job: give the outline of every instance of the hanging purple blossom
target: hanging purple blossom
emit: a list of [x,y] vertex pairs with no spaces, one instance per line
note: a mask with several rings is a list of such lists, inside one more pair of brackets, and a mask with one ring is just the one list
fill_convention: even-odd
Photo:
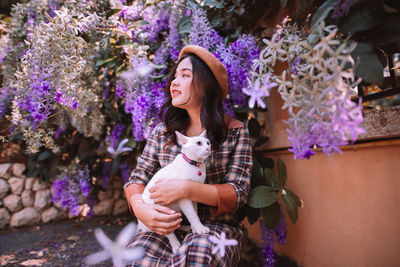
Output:
[[74,167],[75,174],[69,175],[65,174],[60,177],[63,177],[55,180],[52,185],[52,200],[54,203],[59,202],[62,208],[68,208],[71,215],[75,216],[79,215],[80,209],[80,200],[82,195],[87,201],[90,197],[91,185],[90,187],[91,179],[89,171],[88,166],[81,166],[79,165]]
[[199,8],[195,8],[192,13],[192,26],[191,30],[189,34],[190,43],[193,45],[198,45],[210,50],[216,45],[222,43],[223,39],[211,26],[207,18],[205,11]]
[[113,129],[110,136],[106,138],[106,141],[110,143],[110,145],[109,146],[115,149],[116,149],[118,145],[122,135],[124,132],[126,128],[125,125],[121,124],[117,124]]
[[108,188],[110,184],[111,168],[111,164],[110,162],[106,162],[103,164],[101,180],[101,184],[104,189],[108,189]]
[[264,262],[264,267],[273,267],[275,262],[274,256],[274,252],[273,248],[274,244],[274,240],[273,236],[274,234],[274,230],[271,230],[267,228],[264,224],[262,220],[260,220],[260,224],[262,235],[263,242],[262,249],[262,254]]
[[124,162],[120,164],[120,170],[121,174],[124,184],[128,182],[131,172],[131,169],[129,167],[127,162]]

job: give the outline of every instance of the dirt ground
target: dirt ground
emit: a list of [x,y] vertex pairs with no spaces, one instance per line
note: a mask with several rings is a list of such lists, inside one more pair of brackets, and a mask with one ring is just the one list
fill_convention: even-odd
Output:
[[[110,239],[114,240],[123,227],[130,222],[134,221],[133,217],[129,214],[115,216],[107,216],[95,217],[88,219],[73,219],[50,223],[39,226],[33,226],[0,230],[0,266],[65,266],[69,267],[78,266],[85,266],[83,259],[87,256],[103,249],[94,236],[94,229],[101,228]],[[261,251],[252,244],[246,244],[246,252],[242,252],[242,260],[238,267],[253,267],[262,266],[261,255]],[[276,267],[298,267],[295,263],[284,257],[280,257],[276,255]],[[110,259],[99,264],[90,266],[113,266]]]
[[[103,249],[97,241],[94,235],[95,228],[101,228],[110,239],[114,240],[120,231],[125,225],[134,220],[130,214],[115,217],[109,216],[96,217],[84,220],[80,219],[75,219],[59,222],[55,222],[38,226],[34,226],[3,230],[0,231],[0,266],[87,266],[82,262],[86,256]],[[112,266],[111,259],[100,264],[91,266]]]

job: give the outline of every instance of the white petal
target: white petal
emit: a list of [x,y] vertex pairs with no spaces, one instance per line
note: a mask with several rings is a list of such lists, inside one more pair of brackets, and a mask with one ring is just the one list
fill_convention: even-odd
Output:
[[238,241],[234,239],[229,239],[225,241],[225,245],[230,246],[234,246],[238,245]]
[[124,147],[126,148],[122,148],[120,152],[121,153],[129,151],[132,151],[132,148],[128,147]]
[[86,257],[85,256],[84,262],[89,265],[96,264],[100,262],[104,261],[110,258],[111,256],[109,252],[105,250],[103,250],[98,252],[97,252]]
[[115,255],[112,259],[114,267],[125,267],[125,264],[123,260],[119,255]]
[[225,255],[225,248],[226,247],[222,246],[220,248],[220,253],[221,257],[224,257]]
[[219,240],[216,236],[212,235],[208,237],[209,240],[214,243],[217,244],[219,243]]
[[249,107],[252,108],[254,107],[255,103],[255,99],[254,95],[252,95],[249,101]]
[[143,247],[136,247],[134,248],[128,249],[124,249],[121,253],[122,258],[129,261],[134,261],[143,258],[145,254],[145,251]]
[[130,223],[124,227],[118,235],[116,242],[123,247],[125,247],[134,235],[136,231],[136,226],[134,223]]
[[95,228],[95,234],[96,238],[101,245],[105,248],[107,249],[111,247],[113,242],[109,239],[101,229],[97,228],[96,230]]
[[107,147],[107,150],[110,154],[114,155],[115,154],[115,150],[111,147]]

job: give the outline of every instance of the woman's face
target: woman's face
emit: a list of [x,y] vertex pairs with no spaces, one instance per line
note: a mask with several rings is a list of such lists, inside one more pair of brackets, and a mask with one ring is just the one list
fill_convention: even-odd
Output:
[[175,76],[172,82],[171,81],[170,91],[172,99],[172,105],[176,107],[181,108],[187,109],[189,108],[196,107],[201,104],[201,99],[192,87],[193,71],[192,64],[189,57],[187,57],[181,61],[176,69]]

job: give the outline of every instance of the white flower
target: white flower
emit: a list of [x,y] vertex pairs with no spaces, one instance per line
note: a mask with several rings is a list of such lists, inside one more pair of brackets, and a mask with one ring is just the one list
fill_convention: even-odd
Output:
[[221,234],[221,238],[219,239],[215,236],[209,236],[209,240],[215,244],[215,246],[212,251],[213,254],[216,254],[219,250],[219,252],[222,258],[225,254],[225,247],[228,246],[235,246],[238,244],[237,240],[233,239],[226,239],[226,236],[225,232],[222,232]]
[[139,259],[144,256],[144,250],[142,247],[130,248],[126,248],[126,246],[134,235],[136,231],[136,226],[134,223],[130,223],[122,229],[117,238],[115,242],[112,242],[104,233],[101,229],[96,229],[95,234],[96,238],[100,244],[104,247],[104,250],[95,253],[90,255],[85,258],[85,264],[92,265],[106,260],[112,258],[114,266],[119,267],[125,266],[124,260],[129,261],[134,261]]
[[126,138],[121,141],[116,150],[112,147],[109,146],[107,149],[107,150],[111,155],[112,153],[113,158],[115,158],[120,154],[124,152],[131,151],[132,151],[132,148],[128,147],[122,147],[128,142],[128,138]]
[[253,89],[251,90],[244,88],[242,90],[245,94],[250,96],[249,105],[250,109],[254,107],[256,100],[259,107],[265,108],[266,106],[263,100],[264,97],[269,96],[269,90],[277,85],[278,84],[274,82],[270,83],[270,76],[271,75],[267,74],[262,87],[260,87],[260,79],[256,79]]

